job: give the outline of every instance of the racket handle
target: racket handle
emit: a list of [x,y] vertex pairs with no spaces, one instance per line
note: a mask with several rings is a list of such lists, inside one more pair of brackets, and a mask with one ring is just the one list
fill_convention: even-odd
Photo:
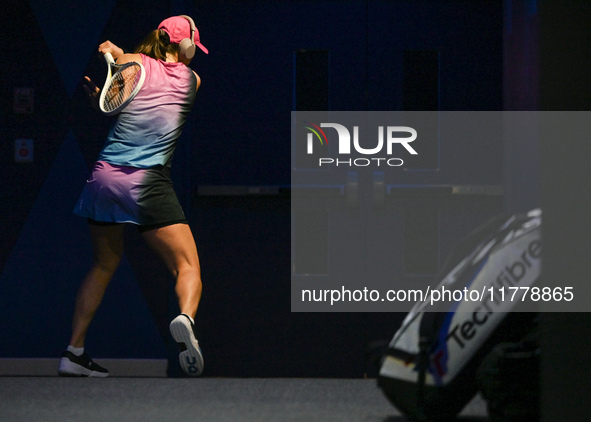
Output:
[[108,52],[107,51],[104,55],[104,57],[107,63],[110,64],[114,63],[114,60],[112,54]]

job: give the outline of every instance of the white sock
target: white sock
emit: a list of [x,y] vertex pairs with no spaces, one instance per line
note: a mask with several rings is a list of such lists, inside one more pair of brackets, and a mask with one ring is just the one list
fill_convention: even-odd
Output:
[[187,316],[193,325],[195,324],[193,318],[192,318],[187,314],[183,313],[181,314]]
[[69,345],[67,349],[67,350],[77,356],[81,356],[84,352],[84,347],[78,348],[72,347],[74,346]]

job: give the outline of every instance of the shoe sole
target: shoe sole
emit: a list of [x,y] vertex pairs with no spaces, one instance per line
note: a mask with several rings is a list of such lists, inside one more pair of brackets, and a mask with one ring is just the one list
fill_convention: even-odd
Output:
[[58,371],[58,375],[64,377],[95,377],[104,378],[108,377],[109,373],[98,372],[85,368],[82,366],[72,362],[66,357],[61,358],[61,359]]
[[204,364],[202,354],[197,341],[194,336],[190,321],[185,316],[179,316],[170,323],[170,331],[173,338],[177,343],[181,350],[179,357],[179,362],[181,367],[186,374],[190,376],[199,376],[203,372]]

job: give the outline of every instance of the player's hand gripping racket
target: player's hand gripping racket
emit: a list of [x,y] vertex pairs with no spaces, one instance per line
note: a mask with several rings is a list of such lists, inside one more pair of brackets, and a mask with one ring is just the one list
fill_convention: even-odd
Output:
[[146,73],[142,64],[135,62],[129,62],[122,65],[117,65],[114,60],[111,53],[106,52],[104,57],[108,65],[108,72],[106,81],[100,95],[99,102],[100,111],[109,116],[113,115],[119,112],[129,104],[140,90],[144,82]]

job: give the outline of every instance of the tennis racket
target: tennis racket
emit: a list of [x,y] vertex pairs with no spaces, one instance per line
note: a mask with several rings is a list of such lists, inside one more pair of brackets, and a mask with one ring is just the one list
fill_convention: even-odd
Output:
[[144,82],[146,73],[142,64],[135,62],[131,62],[120,65],[116,64],[111,54],[107,52],[104,56],[108,66],[108,72],[107,77],[99,98],[99,106],[101,111],[108,116],[114,115],[122,110],[130,103],[140,90]]

